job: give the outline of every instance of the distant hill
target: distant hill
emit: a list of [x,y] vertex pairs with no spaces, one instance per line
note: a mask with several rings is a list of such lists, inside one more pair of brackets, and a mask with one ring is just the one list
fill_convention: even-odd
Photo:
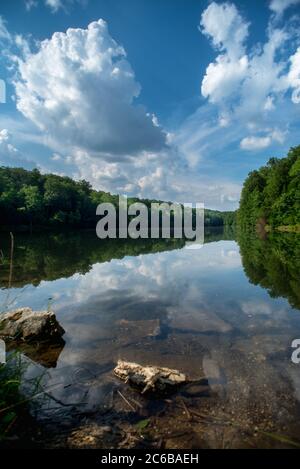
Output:
[[[42,174],[36,169],[30,171],[20,168],[0,167],[0,220],[2,229],[16,228],[20,229],[71,228],[95,228],[97,220],[96,215],[96,208],[100,203],[107,202],[113,203],[117,208],[118,202],[118,196],[106,192],[94,190],[88,181],[76,181],[68,177],[64,177],[52,174]],[[205,210],[205,225],[210,226],[232,225],[235,220],[235,213],[210,210]],[[146,199],[141,200],[134,198],[128,199],[128,204],[139,201],[144,202],[149,208],[152,202],[162,202]]]

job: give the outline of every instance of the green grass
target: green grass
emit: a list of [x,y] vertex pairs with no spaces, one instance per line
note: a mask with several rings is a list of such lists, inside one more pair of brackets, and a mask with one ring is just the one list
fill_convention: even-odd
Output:
[[24,398],[20,389],[23,374],[25,370],[25,366],[22,362],[20,354],[16,353],[10,355],[8,359],[8,364],[0,364],[0,442],[4,440],[10,432],[16,423],[18,419],[24,410],[24,406],[19,405]]

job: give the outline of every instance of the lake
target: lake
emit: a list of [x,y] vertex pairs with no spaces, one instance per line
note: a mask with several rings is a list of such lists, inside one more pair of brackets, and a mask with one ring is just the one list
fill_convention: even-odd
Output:
[[[25,306],[38,310],[52,309],[65,330],[64,343],[51,348],[22,349],[27,364],[23,379],[25,393],[38,375],[42,377],[42,385],[50,396],[36,399],[31,411],[37,421],[45,425],[57,446],[68,444],[71,433],[76,440],[82,429],[101,423],[117,429],[111,444],[132,447],[146,444],[168,448],[243,448],[260,447],[271,448],[300,446],[300,365],[292,362],[292,341],[300,337],[300,236],[291,234],[270,235],[267,239],[259,239],[254,236],[237,236],[232,230],[206,229],[205,244],[199,249],[188,249],[181,240],[100,241],[93,232],[27,235],[15,234],[13,269],[9,285],[9,235],[1,234],[0,302],[2,310]],[[113,369],[119,358],[147,365],[167,366],[184,372],[192,382],[171,396],[148,399],[113,376]],[[131,439],[124,443],[124,434],[131,434]],[[98,439],[91,436],[90,447]]]

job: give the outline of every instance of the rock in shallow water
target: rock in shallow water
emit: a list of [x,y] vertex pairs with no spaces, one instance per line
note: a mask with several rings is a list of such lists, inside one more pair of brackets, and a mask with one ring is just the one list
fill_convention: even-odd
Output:
[[0,315],[0,338],[7,340],[19,341],[18,340],[29,342],[38,341],[45,341],[56,340],[62,336],[65,332],[58,322],[54,313],[50,311],[34,311],[30,308],[20,308],[13,311],[6,313]]
[[142,388],[142,394],[148,391],[157,392],[161,392],[180,385],[187,382],[187,380],[185,375],[177,370],[167,368],[152,366],[142,366],[136,363],[119,360],[114,372],[116,376],[132,385]]
[[67,447],[71,449],[100,449],[109,447],[113,447],[116,443],[116,433],[111,427],[107,426],[100,426],[95,423],[87,423],[86,425],[82,426],[75,430],[70,435],[67,440]]

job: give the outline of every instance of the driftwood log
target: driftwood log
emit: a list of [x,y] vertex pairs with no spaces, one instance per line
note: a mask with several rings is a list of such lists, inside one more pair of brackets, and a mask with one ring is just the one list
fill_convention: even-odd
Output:
[[136,363],[128,362],[121,360],[119,360],[114,370],[115,375],[122,380],[142,390],[142,394],[148,391],[157,392],[163,392],[172,388],[174,388],[187,382],[187,379],[185,375],[177,370],[162,367],[152,366],[142,366]]

